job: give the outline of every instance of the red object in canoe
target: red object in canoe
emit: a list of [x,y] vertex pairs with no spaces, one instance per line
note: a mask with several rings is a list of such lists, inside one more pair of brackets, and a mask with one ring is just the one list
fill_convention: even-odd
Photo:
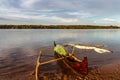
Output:
[[[87,75],[88,73],[88,64],[87,57],[83,57],[85,58],[81,61],[77,61],[79,60],[73,59],[75,58],[71,56],[69,57],[68,57],[62,60],[58,61],[57,60],[59,67],[60,65],[61,69],[64,69],[65,73],[68,69],[67,68],[70,68],[71,71],[71,69],[78,73],[83,75]],[[55,58],[60,58],[61,56],[55,53]],[[68,67],[68,66],[69,66],[70,67]]]
[[82,62],[75,61],[77,62],[71,63],[68,59],[67,63],[76,71],[81,74],[86,75],[88,74],[88,64],[87,57],[84,57],[84,61],[83,59]]

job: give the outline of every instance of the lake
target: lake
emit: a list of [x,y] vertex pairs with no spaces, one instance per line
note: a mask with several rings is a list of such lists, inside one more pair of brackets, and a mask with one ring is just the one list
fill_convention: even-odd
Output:
[[[26,69],[30,70],[34,69],[34,65],[36,64],[36,60],[40,49],[43,50],[44,56],[43,55],[43,60],[47,60],[55,58],[51,56],[53,56],[53,42],[56,41],[56,43],[62,44],[67,43],[86,44],[100,45],[104,45],[102,48],[108,49],[112,51],[113,51],[113,53],[107,54],[98,54],[93,51],[87,51],[83,50],[83,54],[81,51],[82,54],[76,54],[79,58],[83,58],[83,56],[88,56],[89,66],[102,66],[112,64],[116,64],[120,62],[120,30],[118,29],[1,29],[0,32],[0,73],[5,74],[9,73],[22,71],[26,71]],[[51,66],[53,65],[55,64],[51,64]],[[12,70],[15,69],[17,70]]]

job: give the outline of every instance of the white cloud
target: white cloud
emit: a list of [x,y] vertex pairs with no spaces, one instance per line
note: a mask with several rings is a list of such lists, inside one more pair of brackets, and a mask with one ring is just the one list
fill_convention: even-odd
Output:
[[75,16],[83,18],[92,17],[93,15],[87,12],[81,12],[77,11],[79,12],[68,12],[68,16],[69,15]]
[[101,18],[103,19],[94,20],[94,23],[98,25],[120,25],[120,20],[115,18]]
[[69,23],[78,22],[78,19],[66,18],[68,19],[64,18],[54,16],[50,18],[52,19],[59,22],[59,21],[62,22]]
[[21,5],[20,6],[24,8],[32,8],[33,7],[35,3],[39,2],[41,0],[21,0]]
[[105,18],[102,20],[112,22],[116,22],[117,20],[110,18]]
[[21,11],[16,8],[10,7],[0,7],[0,13],[4,13],[6,15],[7,12],[8,14],[20,12]]
[[46,23],[49,22],[55,24],[64,23],[62,24],[68,23],[66,24],[70,23],[70,24],[79,22],[79,20],[75,18],[64,18],[56,16],[52,16],[42,15],[44,14],[40,15],[30,15],[22,13],[23,14],[17,13],[11,13],[13,14],[9,14],[0,16],[1,19],[8,20],[17,21],[21,22],[26,21],[26,23],[29,22],[34,22],[40,24],[42,24],[42,22],[49,24],[50,23]]

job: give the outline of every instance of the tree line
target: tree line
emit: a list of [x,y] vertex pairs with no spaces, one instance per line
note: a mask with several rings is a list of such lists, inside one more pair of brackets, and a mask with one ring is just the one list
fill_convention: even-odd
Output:
[[120,28],[120,27],[116,26],[111,26],[113,25],[109,26],[104,26],[90,25],[0,25],[0,29],[115,29]]

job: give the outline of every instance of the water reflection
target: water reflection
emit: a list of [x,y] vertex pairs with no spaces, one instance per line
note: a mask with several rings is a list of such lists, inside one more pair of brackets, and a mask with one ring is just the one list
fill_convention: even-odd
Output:
[[[119,46],[120,48],[120,41],[119,43],[120,37],[120,30],[116,29],[93,29],[95,30],[89,29],[82,29],[84,30],[76,29],[77,30],[69,29],[58,29],[60,30],[52,29],[36,29],[38,30],[31,29],[23,30],[25,29],[21,30],[0,30],[0,68],[4,67],[5,66],[13,66],[12,62],[13,63],[19,65],[20,62],[22,66],[29,64],[31,64],[26,61],[28,60],[32,60],[31,63],[33,60],[33,64],[35,62],[36,56],[38,53],[40,48],[42,47],[51,46],[53,45],[53,41],[58,41],[56,42],[61,44],[64,43],[72,43],[89,44],[103,44],[106,46],[104,47],[110,49],[115,52],[113,53],[115,54],[109,54],[111,55],[105,54],[107,55],[102,55],[96,54],[92,51],[80,56],[81,59],[84,55],[90,56],[89,57],[89,61],[91,61],[91,64],[89,65],[98,64],[97,62],[99,62],[99,64],[103,64],[110,63],[114,60],[118,60],[120,55]],[[9,64],[4,64],[7,62]],[[108,61],[109,59],[109,62],[104,62],[107,61]],[[51,55],[53,55],[52,53]]]

